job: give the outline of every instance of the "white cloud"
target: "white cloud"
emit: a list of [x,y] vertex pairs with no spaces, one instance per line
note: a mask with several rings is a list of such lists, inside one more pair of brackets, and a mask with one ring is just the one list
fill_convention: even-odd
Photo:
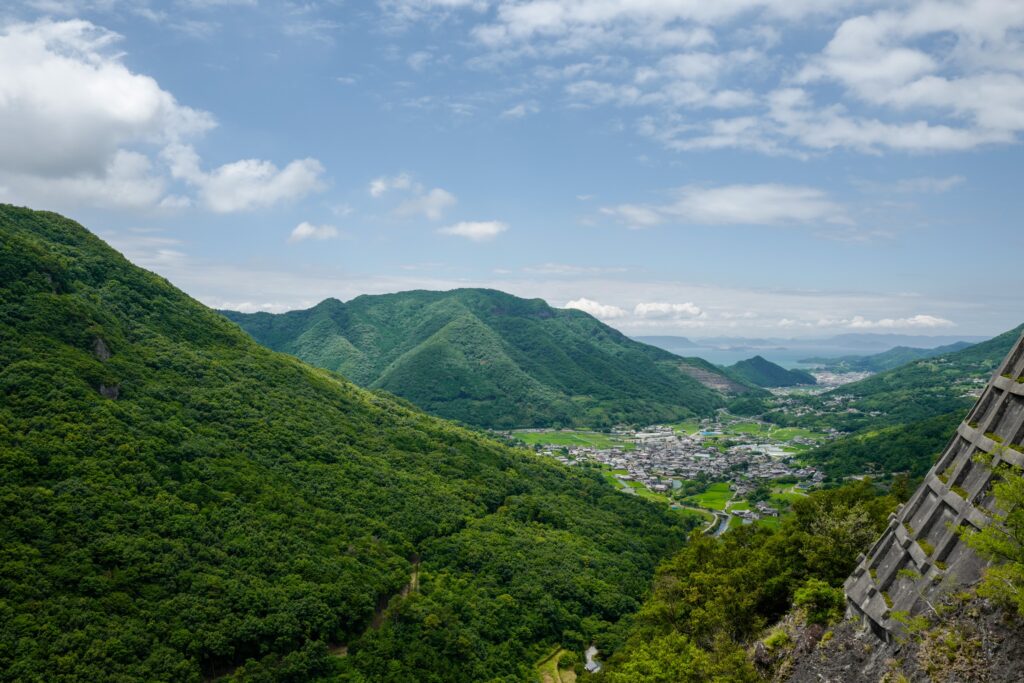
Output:
[[402,173],[395,176],[383,176],[373,179],[370,184],[368,191],[373,198],[379,198],[393,190],[406,190],[412,187],[412,179],[410,174]]
[[655,226],[666,220],[659,208],[633,204],[623,204],[612,207],[603,207],[599,210],[606,215],[613,216],[631,228],[636,229]]
[[321,241],[338,237],[339,233],[336,227],[329,225],[314,225],[307,222],[302,222],[294,228],[289,237],[288,242],[294,243],[311,239]]
[[669,213],[689,221],[708,224],[739,224],[770,225],[825,222],[836,223],[850,223],[843,208],[829,199],[825,193],[817,188],[776,184],[760,184],[756,185],[734,185],[712,188],[682,187],[680,199],[668,208]]
[[110,49],[121,37],[83,20],[59,22],[44,21],[32,24],[14,24],[0,31],[0,127],[0,163],[5,168],[46,176],[60,176],[103,171],[122,146],[140,142],[165,143],[208,130],[215,125],[212,115],[181,105],[151,77],[131,72],[121,61],[121,55]]
[[56,209],[71,208],[85,205],[117,209],[142,209],[158,206],[165,208],[179,208],[188,201],[181,198],[164,196],[166,183],[162,177],[155,175],[149,158],[142,154],[118,149],[104,168],[97,172],[83,171],[68,175],[45,176],[28,173],[7,172],[0,175],[6,187],[0,187],[0,200]]
[[930,315],[918,314],[909,317],[899,318],[891,318],[871,319],[858,315],[848,319],[823,318],[818,321],[817,326],[831,328],[842,327],[850,329],[866,330],[915,329],[932,329],[956,326],[953,321],[943,318]]
[[155,173],[149,158],[129,147],[142,144],[164,144],[211,129],[215,124],[212,115],[180,104],[151,77],[131,72],[113,48],[121,36],[79,19],[59,22],[46,20],[30,24],[12,24],[0,29],[0,175],[0,185],[6,186],[7,198],[46,206],[89,204],[105,207],[140,208],[160,203],[165,181]]
[[438,232],[445,235],[462,237],[475,242],[479,242],[490,241],[508,229],[508,224],[498,221],[464,221],[439,229]]
[[205,206],[214,212],[225,213],[251,210],[270,206],[280,202],[299,199],[324,187],[321,179],[324,169],[318,160],[310,158],[293,161],[282,169],[265,160],[247,159],[225,164],[205,173],[201,168],[199,157],[190,145],[173,144],[164,149],[163,156],[169,166],[173,177],[196,187]]
[[[479,66],[494,68],[509,60],[548,61],[534,70],[542,80],[566,79],[567,106],[618,106],[651,110],[640,119],[640,133],[679,151],[734,148],[800,156],[847,147],[864,153],[955,151],[1015,142],[1024,128],[1024,3],[1016,0],[907,0],[888,4],[875,0],[641,0],[497,0],[468,3],[416,0],[417,17],[436,9],[442,19],[461,7],[475,10],[460,16],[483,54],[474,59]],[[806,30],[832,33],[822,51],[808,53],[804,41],[788,46],[783,39]],[[744,108],[739,116],[709,116],[699,110]],[[524,112],[518,105],[507,110],[509,117]],[[568,56],[581,55],[579,62],[565,65]]]
[[397,192],[408,196],[395,208],[395,214],[401,217],[408,217],[421,215],[430,220],[440,220],[446,210],[457,204],[457,197],[443,188],[427,189],[423,184],[415,181],[410,174],[401,173],[394,176],[381,176],[371,181],[368,191],[373,198],[379,199],[390,193]]
[[457,204],[457,200],[454,195],[441,188],[434,188],[401,203],[395,211],[398,216],[406,216],[422,215],[431,220],[438,220],[442,217],[445,210]]
[[909,178],[898,181],[892,186],[894,190],[901,193],[932,194],[944,193],[966,181],[965,177],[961,175],[954,175],[945,177],[923,177]]
[[538,105],[533,102],[524,102],[513,106],[503,111],[500,117],[510,119],[520,119],[530,115],[538,113],[540,110]]
[[259,312],[280,313],[295,309],[296,307],[285,303],[273,302],[256,303],[251,301],[224,301],[222,300],[215,303],[208,304],[219,310],[226,310],[235,311],[243,313],[255,313]]
[[313,159],[296,160],[280,170],[269,162],[249,159],[226,164],[207,173],[200,170],[200,159],[187,140],[216,126],[212,114],[181,105],[151,77],[130,71],[113,48],[121,36],[83,20],[55,21],[46,20],[30,24],[12,24],[0,29],[0,177],[6,199],[55,208],[83,205],[140,210],[149,208],[176,209],[191,205],[191,197],[165,194],[169,183],[164,168],[156,166],[143,150],[157,144],[164,147],[162,158],[170,166],[171,176],[197,188],[203,205],[219,213],[268,206],[282,200],[300,197],[320,187],[321,164]]
[[187,255],[181,250],[182,240],[165,236],[160,230],[135,228],[124,231],[104,233],[103,237],[115,248],[120,251],[135,264],[148,269],[163,271],[179,269],[188,264]]
[[847,3],[840,1],[825,3],[809,0],[735,0],[712,2],[703,0],[611,0],[604,2],[581,0],[532,0],[522,1],[502,0],[497,3],[496,22],[476,26],[472,32],[477,40],[488,47],[501,48],[525,43],[536,49],[542,45],[553,51],[580,51],[618,42],[643,49],[660,48],[690,48],[714,42],[706,26],[728,22],[744,14],[760,12],[789,19],[801,18],[814,13],[832,13]]
[[430,63],[433,59],[433,55],[429,52],[425,51],[416,51],[407,57],[406,61],[410,68],[418,72],[423,71]]
[[570,264],[554,263],[545,263],[537,265],[524,267],[520,270],[525,273],[564,276],[596,275],[601,274],[622,273],[627,272],[628,269],[624,267],[582,266]]
[[634,308],[634,315],[641,318],[694,318],[704,316],[702,309],[692,302],[680,303],[650,302],[638,303]]
[[605,305],[589,299],[581,297],[577,299],[569,301],[565,304],[565,308],[580,310],[602,320],[612,320],[625,317],[627,313],[624,309],[611,305]]
[[852,224],[844,208],[830,199],[823,191],[811,187],[774,184],[757,184],[753,185],[732,185],[716,187],[684,186],[677,191],[678,198],[673,203],[661,205],[644,205],[626,204],[600,209],[603,213],[614,217],[631,227],[647,227],[666,222],[709,225],[733,225]]
[[[601,271],[567,278],[557,273],[505,273],[467,280],[442,264],[430,263],[401,275],[340,274],[335,268],[310,266],[297,270],[258,268],[157,254],[162,249],[179,253],[185,250],[175,242],[150,244],[152,263],[165,259],[155,270],[203,302],[218,308],[239,308],[237,301],[256,306],[268,301],[279,310],[307,308],[330,295],[345,300],[361,294],[378,294],[416,289],[446,290],[469,286],[494,288],[527,298],[543,298],[557,305],[571,301],[572,307],[597,312],[617,328],[629,334],[683,334],[695,330],[712,335],[773,336],[783,329],[787,336],[818,337],[829,333],[849,331],[857,317],[878,324],[883,320],[911,320],[907,329],[925,334],[944,333],[953,329],[996,333],[1004,320],[1019,318],[1019,298],[1009,293],[994,295],[982,311],[968,294],[929,297],[911,292],[894,294],[866,289],[776,289],[764,283],[747,287],[723,286],[662,279],[610,277]],[[701,301],[702,317],[646,318],[635,315],[636,302],[692,302]],[[880,327],[868,331],[891,332],[899,327]],[[956,328],[936,320],[956,321]],[[120,249],[121,240],[111,240]],[[580,292],[589,295],[581,301]]]

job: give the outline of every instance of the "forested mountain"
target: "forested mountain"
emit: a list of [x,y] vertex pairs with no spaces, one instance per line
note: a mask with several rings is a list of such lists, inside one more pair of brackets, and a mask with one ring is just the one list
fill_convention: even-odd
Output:
[[[952,435],[964,412],[975,402],[977,394],[1024,330],[1022,325],[996,337],[960,350],[913,362],[854,383],[844,385],[819,397],[807,399],[810,407],[821,409],[831,402],[833,412],[823,415],[811,414],[795,422],[806,424],[833,425],[852,434],[808,453],[810,461],[827,465],[831,473],[838,477],[873,469],[881,472],[908,471],[916,477],[925,473],[932,463],[932,456],[937,455]],[[784,415],[772,414],[772,419],[782,422],[791,422]]]
[[240,680],[483,681],[530,679],[535,657],[558,642],[578,647],[639,606],[657,561],[680,546],[687,528],[668,510],[616,492],[596,474],[555,466],[358,388],[337,375],[265,349],[221,316],[191,299],[161,278],[134,266],[79,225],[60,216],[0,205],[0,677],[10,681],[200,681],[229,673]]
[[871,355],[854,355],[835,358],[807,358],[800,362],[808,364],[814,364],[834,372],[883,372],[917,360],[939,356],[962,350],[972,345],[967,342],[957,342],[953,344],[931,348],[921,348],[898,346],[883,352]]
[[648,424],[707,414],[723,404],[723,394],[750,392],[750,388],[724,375],[718,368],[699,359],[687,359],[628,338],[583,311],[553,308],[540,299],[526,300],[494,290],[462,289],[447,292],[421,291],[358,297],[346,303],[329,298],[311,309],[280,314],[223,312],[262,344],[339,373],[364,386],[383,389],[404,398],[431,413],[470,424],[494,428],[579,425],[599,427],[623,423]]
[[613,651],[605,671],[594,678],[602,683],[679,683],[785,681],[786,676],[764,676],[751,646],[796,603],[815,623],[826,624],[841,619],[844,603],[841,584],[856,564],[857,555],[867,549],[887,524],[887,517],[898,501],[890,496],[879,496],[870,482],[858,482],[836,489],[817,492],[793,503],[792,511],[774,532],[758,525],[741,526],[719,537],[697,536],[682,550],[659,567],[652,594],[634,620],[620,624],[602,644],[605,651]]
[[763,388],[784,387],[803,385],[812,385],[817,383],[815,377],[808,372],[798,369],[788,370],[759,356],[755,356],[749,359],[737,362],[727,368],[728,373],[740,380]]

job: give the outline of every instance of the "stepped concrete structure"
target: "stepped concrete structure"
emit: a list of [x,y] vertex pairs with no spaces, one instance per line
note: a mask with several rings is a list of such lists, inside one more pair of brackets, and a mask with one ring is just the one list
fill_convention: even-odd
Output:
[[1024,465],[1024,336],[1020,338],[999,368],[935,465],[911,499],[890,516],[890,524],[844,584],[849,612],[862,618],[875,634],[889,642],[903,627],[892,615],[897,612],[921,615],[944,592],[960,589],[977,581],[987,563],[961,541],[961,529],[979,529],[991,522],[995,503],[990,487],[1001,468]]

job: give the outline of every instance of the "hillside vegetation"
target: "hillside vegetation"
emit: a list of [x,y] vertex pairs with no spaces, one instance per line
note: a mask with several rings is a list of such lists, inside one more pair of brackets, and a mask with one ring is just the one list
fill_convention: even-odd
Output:
[[554,466],[358,388],[337,375],[260,347],[225,318],[194,301],[159,277],[135,267],[82,227],[58,215],[0,205],[0,601],[0,681],[198,681],[228,674],[240,680],[441,681],[528,681],[537,658],[560,643],[575,648],[638,607],[658,559],[679,547],[687,530],[670,511],[613,491],[597,474]]
[[786,387],[800,385],[812,385],[817,383],[813,375],[803,370],[788,370],[758,355],[746,360],[740,361],[728,367],[729,373],[740,380],[763,388]]
[[880,353],[869,355],[857,355],[834,358],[810,358],[799,361],[802,363],[813,364],[834,372],[881,372],[893,369],[916,360],[924,359],[947,354],[968,348],[972,344],[965,342],[956,343],[932,348],[919,348],[903,346],[897,346]]
[[740,526],[719,537],[693,536],[687,546],[659,568],[651,595],[635,618],[623,623],[604,640],[604,651],[613,651],[605,671],[595,678],[603,683],[704,683],[709,681],[754,682],[764,680],[748,655],[748,648],[797,603],[823,622],[841,618],[844,602],[841,584],[856,564],[857,553],[863,552],[886,526],[888,514],[898,501],[889,496],[879,497],[870,482],[857,482],[838,489],[816,492],[793,503],[791,512],[774,531],[759,525]]
[[362,386],[383,389],[406,399],[430,413],[474,425],[495,428],[558,426],[606,427],[621,423],[650,424],[709,414],[724,404],[723,393],[750,392],[750,388],[724,375],[718,368],[699,359],[686,359],[630,339],[582,311],[554,309],[540,299],[526,300],[493,290],[464,289],[447,292],[416,291],[356,298],[346,303],[329,298],[311,309],[280,314],[223,312],[257,340],[272,349],[289,353],[311,364],[339,372]]
[[871,470],[882,472],[907,471],[916,476],[923,475],[951,437],[963,415],[976,400],[976,396],[1024,330],[1022,325],[994,338],[959,350],[916,361],[838,388],[819,396],[804,399],[808,406],[824,412],[793,419],[780,413],[770,414],[772,421],[810,426],[834,426],[851,434],[809,453],[806,457],[812,462],[826,465],[833,476],[839,477]]

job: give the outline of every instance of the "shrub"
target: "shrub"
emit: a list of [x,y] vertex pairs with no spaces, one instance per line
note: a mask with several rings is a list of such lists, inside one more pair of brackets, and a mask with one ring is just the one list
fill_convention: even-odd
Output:
[[790,636],[785,630],[779,630],[774,631],[763,641],[766,648],[770,650],[775,650],[789,645],[793,642]]
[[572,651],[565,651],[560,655],[558,662],[558,667],[561,669],[567,669],[574,668],[579,662],[579,657],[577,653]]
[[845,604],[844,595],[841,589],[833,587],[823,580],[810,578],[794,593],[794,605],[807,610],[807,622],[825,625],[841,617]]

